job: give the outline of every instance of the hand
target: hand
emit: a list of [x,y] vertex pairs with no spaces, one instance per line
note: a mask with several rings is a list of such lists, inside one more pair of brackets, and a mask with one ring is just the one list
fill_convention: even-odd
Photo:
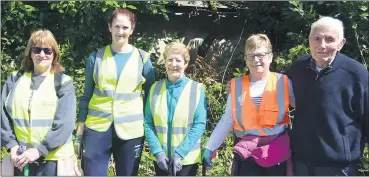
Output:
[[175,153],[175,155],[171,158],[170,163],[170,165],[173,165],[174,169],[175,172],[179,172],[182,168],[182,159],[179,155]]
[[231,83],[229,80],[227,83],[227,86],[226,90],[227,94],[230,94],[231,92]]
[[164,152],[163,152],[161,153],[160,153],[156,155],[155,155],[157,163],[160,169],[166,172],[168,172],[168,164],[169,160],[167,156],[166,156]]
[[202,162],[205,163],[206,163],[206,171],[210,170],[212,167],[212,161],[211,161],[213,157],[211,156],[213,156],[213,152],[211,150],[207,149],[205,149],[202,155]]
[[76,130],[76,135],[78,136],[82,136],[84,131],[84,126],[86,125],[82,122],[79,122]]
[[11,153],[11,157],[12,163],[15,167],[15,162],[17,157],[18,157],[17,151],[19,147],[19,145],[17,145],[15,146],[10,149]]
[[27,163],[32,163],[38,159],[41,155],[37,148],[31,148],[29,149],[28,149],[22,154],[17,157],[15,163],[15,167],[16,167],[22,171],[25,165],[29,164]]

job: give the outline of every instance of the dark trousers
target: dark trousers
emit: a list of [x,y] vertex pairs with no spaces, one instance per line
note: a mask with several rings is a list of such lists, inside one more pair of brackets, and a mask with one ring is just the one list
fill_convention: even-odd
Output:
[[[51,161],[37,160],[38,164],[35,163],[29,164],[29,176],[57,176],[57,161]],[[24,176],[24,168],[21,172],[18,168],[14,168],[14,176]]]
[[[182,166],[182,170],[176,173],[176,176],[196,176],[198,168],[198,164],[193,164],[191,165],[184,165]],[[157,164],[158,163],[154,162],[154,166],[156,175],[154,176],[168,176],[169,173],[160,169]]]
[[354,165],[347,167],[339,168],[341,167],[324,167],[314,166],[310,164],[307,164],[297,160],[294,160],[294,175],[297,176],[357,176],[358,166],[359,165]]
[[242,160],[238,160],[237,173],[234,175],[241,176],[286,176],[286,174],[287,162],[283,162],[274,166],[270,167],[262,167],[258,165],[252,157]]
[[83,144],[84,148],[83,157],[83,161],[82,161],[84,173],[85,176],[106,176],[108,171],[108,167],[111,155],[112,152],[115,163],[116,176],[137,176],[143,145],[144,137],[128,140],[123,140],[118,137],[116,133],[113,125],[105,132],[98,132],[85,127],[84,133]]

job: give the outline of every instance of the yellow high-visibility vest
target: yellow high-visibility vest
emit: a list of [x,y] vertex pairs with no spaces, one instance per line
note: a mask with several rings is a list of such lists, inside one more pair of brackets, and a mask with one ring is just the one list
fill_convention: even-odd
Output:
[[93,75],[95,86],[94,91],[88,106],[88,114],[85,123],[86,127],[99,132],[106,132],[113,122],[117,134],[121,139],[126,140],[141,137],[144,135],[143,121],[143,108],[142,85],[146,81],[142,74],[144,63],[149,60],[149,54],[135,48],[118,78],[117,77],[116,64],[111,49],[110,45],[109,45],[98,50],[96,57]]
[[[15,135],[20,145],[24,145],[28,148],[34,148],[41,144],[49,131],[51,130],[57,107],[58,99],[54,83],[54,73],[50,73],[45,79],[37,90],[32,91],[30,88],[32,81],[32,72],[25,72],[17,81],[12,91],[8,95],[5,103],[6,109],[10,116],[13,122]],[[74,148],[72,142],[72,131],[69,138],[65,144],[49,152],[49,153],[45,158],[45,160],[57,160],[69,158],[74,155]],[[72,80],[69,76],[63,74],[61,84]],[[30,99],[31,93],[33,95],[31,102]],[[15,76],[17,72],[13,72],[13,76]]]
[[[159,140],[167,156],[169,157],[173,156],[176,148],[181,144],[190,128],[192,127],[194,116],[196,109],[199,104],[200,92],[202,88],[202,84],[191,80],[186,84],[178,100],[174,113],[172,123],[172,131],[168,133],[168,121],[167,92],[166,83],[165,79],[154,83],[150,91],[150,101],[151,111],[153,116],[153,120],[156,132]],[[184,165],[188,165],[197,163],[201,161],[201,149],[200,138],[197,143],[193,148],[182,161]],[[168,136],[171,136],[171,144],[172,145],[168,145]],[[171,150],[169,152],[169,146]]]

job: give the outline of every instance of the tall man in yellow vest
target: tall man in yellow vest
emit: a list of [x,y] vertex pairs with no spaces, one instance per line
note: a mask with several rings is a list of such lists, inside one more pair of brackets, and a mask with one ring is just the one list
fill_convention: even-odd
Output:
[[152,153],[156,158],[156,162],[154,163],[156,175],[161,176],[167,176],[170,171],[167,170],[172,166],[175,172],[179,176],[196,176],[198,167],[197,163],[201,162],[201,152],[200,139],[205,130],[207,111],[206,107],[204,86],[184,76],[184,72],[190,60],[188,48],[182,43],[175,42],[168,44],[164,52],[164,55],[167,77],[153,84],[150,90],[145,109],[145,135],[150,147]]

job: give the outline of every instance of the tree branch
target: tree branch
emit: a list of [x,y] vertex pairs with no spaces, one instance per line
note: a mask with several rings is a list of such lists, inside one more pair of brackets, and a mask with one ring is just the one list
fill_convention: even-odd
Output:
[[221,83],[223,83],[225,75],[227,71],[228,65],[229,67],[230,62],[232,59],[235,51],[239,44],[243,34],[247,21],[247,18],[245,18],[244,26],[243,27],[241,32],[237,43],[236,46],[235,46],[230,58],[227,63],[225,70],[222,77]]

